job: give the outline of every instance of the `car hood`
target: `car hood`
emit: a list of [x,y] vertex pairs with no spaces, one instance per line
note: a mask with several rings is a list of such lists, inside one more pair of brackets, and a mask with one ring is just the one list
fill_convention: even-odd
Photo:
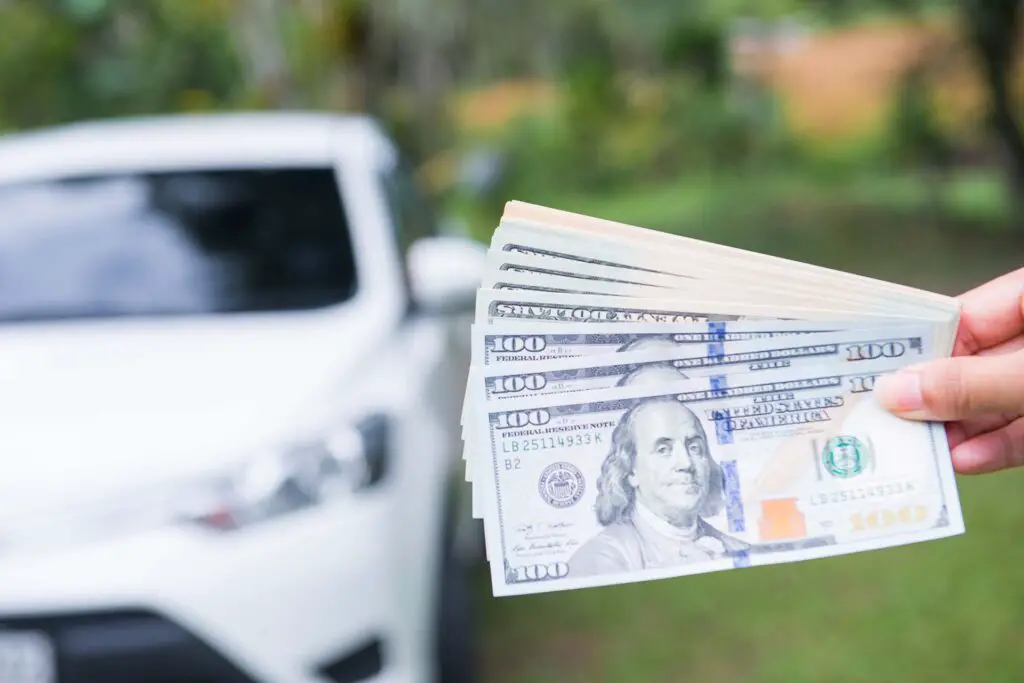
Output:
[[0,454],[0,517],[92,499],[125,490],[143,490],[154,483],[216,471],[255,449],[271,447],[289,434],[305,405],[336,386],[379,340],[372,336],[373,321],[339,310],[326,315],[225,316],[203,321],[170,321],[0,328]]

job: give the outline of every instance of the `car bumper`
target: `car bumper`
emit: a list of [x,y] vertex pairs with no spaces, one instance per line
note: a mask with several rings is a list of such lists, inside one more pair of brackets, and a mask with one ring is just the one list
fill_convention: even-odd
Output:
[[384,497],[371,497],[325,509],[307,511],[225,536],[186,529],[168,529],[130,538],[55,552],[0,557],[0,631],[35,631],[47,635],[55,656],[58,683],[82,683],[102,680],[108,683],[290,683],[428,680],[427,663],[410,654],[422,650],[407,641],[397,585],[402,579],[388,540],[392,520]]

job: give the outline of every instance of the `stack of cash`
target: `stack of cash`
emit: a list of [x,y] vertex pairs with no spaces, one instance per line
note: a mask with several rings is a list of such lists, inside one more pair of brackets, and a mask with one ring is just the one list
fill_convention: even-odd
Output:
[[884,373],[951,353],[959,320],[959,302],[946,296],[806,264],[519,202],[509,202],[490,245],[488,273],[478,295],[472,342],[472,361],[463,412],[466,477],[473,485],[473,514],[483,520],[494,595],[503,596],[609,585],[847,554],[957,535],[965,530],[944,426],[903,420],[885,411],[872,396],[874,381]]

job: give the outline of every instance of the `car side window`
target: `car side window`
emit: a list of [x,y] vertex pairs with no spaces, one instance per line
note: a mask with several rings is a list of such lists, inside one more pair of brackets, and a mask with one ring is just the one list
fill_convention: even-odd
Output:
[[403,257],[411,244],[418,239],[437,234],[437,227],[433,207],[426,194],[418,185],[414,172],[405,160],[401,160],[383,173],[382,181],[398,244]]
[[400,257],[404,287],[411,311],[415,308],[406,260],[410,247],[416,240],[437,234],[434,209],[424,192],[419,188],[413,171],[405,160],[401,159],[382,173],[381,180],[389,212]]

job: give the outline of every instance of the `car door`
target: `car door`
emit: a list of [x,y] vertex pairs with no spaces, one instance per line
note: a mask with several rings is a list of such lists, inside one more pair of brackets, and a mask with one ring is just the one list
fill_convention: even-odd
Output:
[[[411,170],[396,154],[384,152],[371,164],[352,162],[342,168],[343,186],[361,226],[372,226],[374,252],[365,254],[378,286],[382,284],[381,270],[390,270],[393,274],[386,286],[400,290],[401,311],[395,318],[394,328],[373,355],[370,392],[388,407],[393,426],[391,449],[395,462],[390,484],[393,493],[394,535],[391,540],[398,601],[404,610],[400,626],[409,656],[415,656],[423,634],[432,632],[452,478],[461,462],[460,418],[462,393],[469,361],[467,342],[456,343],[460,336],[468,339],[468,323],[461,335],[451,317],[437,315],[417,307],[411,289],[407,260],[409,248],[416,240],[437,234],[432,210],[417,187]],[[388,263],[383,263],[382,252],[388,254]],[[389,291],[388,306],[394,301]]]

